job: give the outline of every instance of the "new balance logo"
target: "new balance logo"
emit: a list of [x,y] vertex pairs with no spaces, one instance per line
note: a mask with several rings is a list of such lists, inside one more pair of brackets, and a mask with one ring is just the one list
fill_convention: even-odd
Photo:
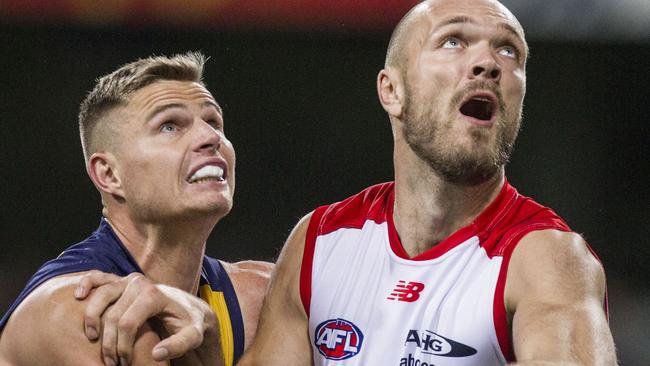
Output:
[[415,282],[408,282],[400,280],[387,298],[389,300],[394,300],[406,302],[414,302],[418,300],[420,296],[420,292],[424,289],[425,285],[423,283]]

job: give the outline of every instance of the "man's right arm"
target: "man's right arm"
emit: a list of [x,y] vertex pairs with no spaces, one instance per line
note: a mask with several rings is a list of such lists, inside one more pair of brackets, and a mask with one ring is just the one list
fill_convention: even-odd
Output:
[[[13,312],[0,337],[0,365],[14,366],[27,365],[33,366],[46,365],[103,365],[100,342],[89,342],[84,333],[84,311],[86,302],[77,301],[72,294],[84,272],[70,276],[55,277],[36,288]],[[167,363],[154,361],[150,351],[160,340],[157,334],[147,325],[140,330],[134,348],[134,365],[164,365]]]
[[246,351],[237,365],[242,366],[260,365],[271,366],[300,366],[313,365],[312,354],[309,338],[308,327],[308,320],[301,301],[299,289],[300,273],[307,229],[311,217],[310,213],[300,221],[289,237],[278,259],[262,309],[256,337],[250,348]]

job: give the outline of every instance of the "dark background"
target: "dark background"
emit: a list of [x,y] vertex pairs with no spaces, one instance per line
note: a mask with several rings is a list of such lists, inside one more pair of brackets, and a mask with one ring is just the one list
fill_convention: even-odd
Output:
[[[208,243],[208,254],[226,260],[255,259],[274,260],[293,225],[315,206],[342,199],[374,183],[392,180],[392,139],[389,123],[376,98],[375,77],[382,64],[390,31],[362,32],[248,32],[171,28],[94,28],[71,26],[0,24],[1,217],[0,282],[0,313],[5,311],[37,267],[95,229],[100,219],[100,198],[85,173],[76,120],[78,106],[95,79],[122,64],[147,55],[200,50],[211,57],[206,69],[206,82],[225,111],[226,131],[237,152],[237,186],[234,210],[215,229]],[[556,210],[574,230],[583,234],[603,260],[608,276],[612,326],[622,365],[649,365],[650,307],[648,228],[650,151],[648,83],[650,44],[551,41],[532,38],[524,126],[506,175],[519,191]]]

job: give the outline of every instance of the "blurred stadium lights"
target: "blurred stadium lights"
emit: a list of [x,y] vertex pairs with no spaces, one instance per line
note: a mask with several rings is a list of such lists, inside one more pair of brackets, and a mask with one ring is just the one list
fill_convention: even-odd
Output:
[[[120,25],[137,26],[175,26],[222,27],[247,30],[265,30],[332,31],[359,32],[391,29],[399,19],[417,0],[234,0],[118,0],[108,1],[86,0],[0,0],[0,22],[7,24],[21,24],[33,22],[41,24],[80,24],[88,26]],[[530,38],[538,39],[592,41],[619,41],[650,43],[650,0],[502,0],[518,17],[527,31]]]

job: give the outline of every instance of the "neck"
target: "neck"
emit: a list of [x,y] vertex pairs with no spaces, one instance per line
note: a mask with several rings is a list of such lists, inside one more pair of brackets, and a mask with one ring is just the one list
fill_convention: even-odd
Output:
[[153,281],[175,287],[191,293],[197,293],[198,289],[203,258],[207,239],[216,222],[212,220],[206,220],[202,222],[198,220],[177,220],[173,222],[138,222],[127,214],[108,214],[106,218],[123,244],[141,268],[144,274]]
[[474,185],[463,185],[453,184],[446,181],[421,160],[405,145],[400,152],[396,144],[395,159],[395,200],[393,217],[402,245],[409,256],[416,256],[430,249],[461,228],[471,223],[497,196],[504,182],[503,168],[493,177],[481,183]]

